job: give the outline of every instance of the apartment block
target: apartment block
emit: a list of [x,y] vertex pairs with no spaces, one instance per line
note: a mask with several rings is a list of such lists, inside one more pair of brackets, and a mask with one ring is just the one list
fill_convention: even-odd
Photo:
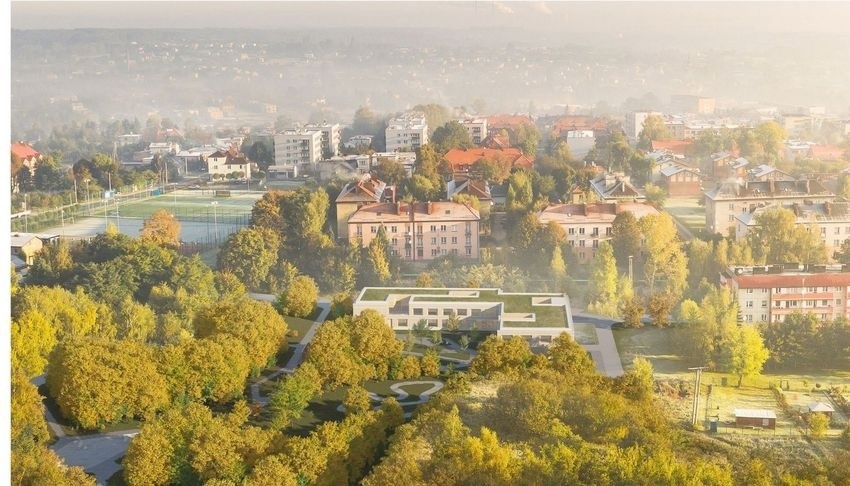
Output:
[[772,180],[760,181],[744,181],[738,180],[721,183],[714,189],[705,193],[706,228],[712,232],[726,234],[731,230],[735,232],[736,224],[736,216],[749,212],[753,212],[759,207],[797,203],[802,205],[819,204],[835,201],[836,197],[834,193],[825,188],[822,183],[814,179],[787,181]]
[[617,215],[623,212],[630,212],[639,220],[645,216],[659,214],[658,210],[648,204],[638,203],[614,203],[553,204],[548,206],[537,214],[538,221],[544,225],[554,222],[563,228],[567,236],[568,244],[576,255],[580,263],[588,263],[594,258],[596,249],[602,241],[609,241],[612,237],[612,224]]
[[480,216],[478,211],[465,204],[452,202],[388,202],[360,206],[347,220],[347,234],[350,243],[368,246],[377,235],[380,227],[384,226],[390,245],[390,252],[406,261],[426,261],[450,254],[464,259],[477,260],[479,256],[479,232]]
[[555,338],[564,333],[574,336],[570,302],[568,295],[553,293],[514,293],[504,292],[500,289],[478,288],[387,288],[367,287],[362,289],[353,305],[353,311],[356,316],[368,308],[383,314],[389,326],[398,331],[410,330],[423,325],[428,329],[436,330],[448,328],[450,321],[457,321],[459,331],[489,331],[505,337],[520,336],[528,340],[533,347],[550,345]]
[[480,145],[487,136],[488,135],[487,124],[487,118],[468,118],[457,120],[468,132],[471,140],[475,145]]
[[303,168],[311,168],[322,159],[322,132],[318,130],[290,129],[275,135],[274,139],[275,149],[275,165],[279,166],[292,165],[298,165]]
[[772,265],[774,266],[732,267],[722,274],[721,283],[728,285],[738,300],[742,321],[746,323],[765,322],[783,322],[787,315],[796,312],[815,315],[822,320],[831,320],[841,316],[848,316],[848,291],[850,291],[850,268],[846,265]]
[[339,150],[341,138],[340,137],[340,124],[333,124],[323,123],[321,124],[308,124],[303,128],[307,131],[320,131],[322,135],[322,158],[324,159],[340,155]]
[[424,113],[419,112],[410,112],[396,118],[391,119],[385,131],[386,137],[386,152],[403,151],[414,151],[423,145],[428,144],[428,127]]

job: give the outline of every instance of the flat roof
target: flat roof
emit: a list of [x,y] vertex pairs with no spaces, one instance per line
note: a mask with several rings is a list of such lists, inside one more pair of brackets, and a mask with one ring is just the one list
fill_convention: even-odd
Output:
[[776,419],[776,415],[773,410],[763,409],[734,409],[734,414],[736,418],[769,418]]

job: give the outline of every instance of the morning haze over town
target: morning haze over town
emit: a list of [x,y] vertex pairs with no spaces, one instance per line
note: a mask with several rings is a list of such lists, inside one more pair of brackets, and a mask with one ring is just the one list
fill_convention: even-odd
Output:
[[10,271],[11,483],[15,485],[416,486],[613,485],[850,486],[850,2],[63,2],[13,1],[10,7]]

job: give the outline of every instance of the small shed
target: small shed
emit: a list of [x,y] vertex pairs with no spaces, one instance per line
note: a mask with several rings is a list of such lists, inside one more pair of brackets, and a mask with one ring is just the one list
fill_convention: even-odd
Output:
[[734,413],[736,421],[736,427],[757,427],[769,429],[775,429],[776,423],[776,415],[773,410],[761,409],[735,409]]
[[829,404],[822,402],[813,402],[808,404],[808,409],[809,413],[821,413],[827,416],[827,418],[831,418],[835,410],[833,406]]

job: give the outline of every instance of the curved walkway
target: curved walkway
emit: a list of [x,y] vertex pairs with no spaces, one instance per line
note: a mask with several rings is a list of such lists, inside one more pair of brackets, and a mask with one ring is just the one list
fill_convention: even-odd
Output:
[[614,323],[619,322],[607,317],[580,312],[573,312],[573,322],[586,323],[594,325],[598,343],[594,345],[582,345],[591,355],[596,363],[597,370],[611,377],[621,376],[624,372],[621,360],[616,345],[611,328]]
[[[390,385],[390,390],[396,394],[396,398],[400,406],[404,407],[409,406],[419,405],[428,401],[431,395],[439,391],[444,387],[444,383],[438,380],[420,380],[416,381],[406,381]],[[418,394],[419,398],[411,401],[403,401],[410,397],[409,393],[402,389],[405,387],[415,385],[431,385],[431,387]],[[377,410],[388,397],[382,397],[373,392],[367,392],[371,400],[380,403],[372,408]],[[337,407],[337,411],[345,413],[345,406],[341,404]],[[410,417],[412,413],[406,412],[405,417]]]

